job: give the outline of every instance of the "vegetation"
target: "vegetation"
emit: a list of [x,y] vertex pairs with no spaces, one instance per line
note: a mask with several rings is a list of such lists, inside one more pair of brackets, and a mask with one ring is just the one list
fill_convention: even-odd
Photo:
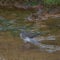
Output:
[[1,0],[0,3],[1,3],[5,4],[3,3],[12,4],[16,3],[20,4],[24,4],[34,6],[34,5],[43,4],[47,6],[50,5],[48,6],[56,5],[54,6],[59,5],[60,5],[60,0]]
[[60,0],[44,0],[44,5],[47,6],[51,6],[49,7],[56,6],[60,6]]

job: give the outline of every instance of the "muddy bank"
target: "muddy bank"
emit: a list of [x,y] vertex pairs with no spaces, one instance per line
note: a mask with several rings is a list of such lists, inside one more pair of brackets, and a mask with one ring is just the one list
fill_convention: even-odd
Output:
[[47,14],[41,15],[43,14],[39,15],[35,13],[36,14],[31,14],[31,15],[25,18],[25,20],[30,21],[34,21],[32,20],[36,21],[43,20],[48,20],[50,18],[60,18],[60,14]]
[[43,6],[38,4],[34,6],[29,5],[29,3],[27,6],[26,2],[24,3],[18,0],[13,1],[5,0],[7,1],[1,0],[0,1],[0,8],[13,8],[25,10],[30,10],[34,9],[32,10],[36,9],[36,10],[43,7]]

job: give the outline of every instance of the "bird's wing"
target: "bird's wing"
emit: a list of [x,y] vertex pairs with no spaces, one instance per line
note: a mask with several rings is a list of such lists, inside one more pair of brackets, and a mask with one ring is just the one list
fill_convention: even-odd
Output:
[[41,34],[39,33],[34,33],[30,32],[26,35],[30,38],[33,38]]
[[46,34],[49,32],[33,32],[35,33],[31,32],[28,32],[27,36],[28,34],[28,37],[33,38],[39,35]]
[[41,45],[40,44],[38,41],[32,38],[30,40],[31,43],[37,46]]

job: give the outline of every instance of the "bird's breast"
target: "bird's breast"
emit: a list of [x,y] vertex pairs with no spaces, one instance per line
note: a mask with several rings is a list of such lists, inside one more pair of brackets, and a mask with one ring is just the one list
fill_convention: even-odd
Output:
[[23,40],[26,42],[30,42],[30,38],[27,37]]

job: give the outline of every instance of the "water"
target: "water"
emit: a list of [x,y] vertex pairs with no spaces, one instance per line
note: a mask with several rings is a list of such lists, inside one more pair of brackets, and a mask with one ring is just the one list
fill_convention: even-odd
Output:
[[44,52],[52,53],[58,51],[60,51],[60,46],[55,45],[43,44],[42,41],[56,41],[56,36],[52,35],[48,36],[43,37],[45,36],[43,36],[35,38],[34,39],[40,42],[40,49],[46,51]]
[[[30,26],[29,24],[30,24],[30,22],[28,22],[28,23],[24,22],[25,20],[21,20],[21,19],[25,19],[26,16],[25,15],[29,16],[28,13],[24,11],[26,13],[22,13],[20,11],[17,13],[16,11],[16,13],[18,15],[19,20],[16,19],[7,19],[2,16],[0,16],[0,23],[1,23],[1,26],[0,26],[0,31],[4,32],[3,31],[10,31],[11,30],[11,31],[16,31],[14,33],[16,33],[17,36],[17,33],[16,32],[19,30],[19,31],[21,26],[23,25],[23,26]],[[56,45],[42,44],[42,43],[40,43],[40,47],[41,49],[45,49],[45,51],[47,51],[47,52],[54,52],[60,50],[60,46],[58,46],[57,45],[55,46]],[[52,41],[52,40],[54,41],[57,40],[56,36],[55,35],[53,35],[54,34],[57,33],[57,36],[59,34],[60,30],[58,28],[56,32],[55,30],[53,31],[54,33],[52,33],[52,35],[49,36],[46,36],[46,37],[40,37],[39,40],[41,42],[41,41],[44,41],[47,40],[50,41],[51,40]],[[31,27],[35,27],[35,28],[32,29],[36,29],[40,31],[41,30],[45,31],[45,29],[44,28],[37,29],[35,26],[37,25],[34,26],[31,26]],[[10,16],[10,14],[8,16],[10,17],[13,17],[14,15],[12,15],[13,12],[15,13],[14,11],[9,11],[9,12],[12,12],[11,15],[13,16]],[[56,21],[54,21],[54,23],[58,24],[60,21],[58,21],[56,20]],[[32,19],[30,17],[27,18],[28,19],[31,21]],[[53,24],[53,22],[51,22],[51,21],[53,21],[53,20],[50,20],[50,22],[48,21],[50,23],[51,22],[51,24]],[[26,30],[29,29],[31,30],[32,28],[31,29],[28,27],[28,28],[26,28]],[[52,32],[52,30],[51,29],[49,33]],[[48,28],[46,28],[46,31],[48,30]],[[5,13],[3,12],[2,13],[4,13],[5,15],[7,14],[5,14],[7,11]],[[44,24],[46,23],[43,20]],[[56,23],[56,21],[58,22]],[[53,28],[55,27],[53,26]],[[20,34],[18,33],[18,35]],[[33,24],[34,25],[35,23]],[[19,15],[19,14],[21,14]],[[19,13],[19,14],[18,13]],[[43,18],[44,19],[44,18]],[[40,21],[41,22],[41,21]],[[38,22],[37,22],[38,23]],[[43,24],[43,23],[42,23]],[[48,26],[49,27],[49,26]],[[54,43],[54,42],[53,42]]]

